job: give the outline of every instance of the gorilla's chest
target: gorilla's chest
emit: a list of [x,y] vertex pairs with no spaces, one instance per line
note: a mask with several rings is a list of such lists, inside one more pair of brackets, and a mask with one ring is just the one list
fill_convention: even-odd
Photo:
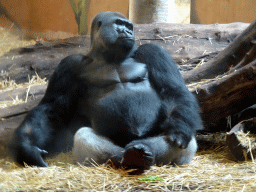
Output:
[[145,64],[136,62],[132,59],[126,61],[119,66],[111,65],[104,66],[98,65],[90,68],[90,72],[83,73],[83,77],[86,83],[88,89],[85,96],[86,99],[82,98],[79,105],[85,107],[86,111],[82,109],[79,111],[89,118],[94,129],[99,131],[102,134],[109,137],[112,135],[119,135],[123,138],[125,135],[130,138],[143,136],[150,128],[155,120],[161,104],[157,94],[150,84],[148,77],[148,72]]
[[151,86],[148,77],[148,72],[145,64],[136,62],[133,58],[129,58],[122,63],[117,65],[116,64],[96,63],[91,63],[83,73],[82,77],[87,87],[86,96],[89,106],[94,105],[98,103],[98,101],[105,100],[108,104],[111,99],[111,102],[117,102],[124,99],[120,99],[124,97],[126,101],[130,98],[134,97],[134,94],[142,93],[146,95],[149,94],[151,95],[154,91]]
[[130,58],[119,64],[110,64],[103,62],[96,62],[98,61],[93,62],[87,66],[85,67],[84,71],[81,76],[88,86],[97,88],[111,86],[122,83],[135,82],[141,81],[143,79],[147,78],[147,69],[145,64],[137,62],[134,59]]
[[81,76],[87,87],[86,94],[86,103],[89,108],[93,108],[99,105],[99,103],[104,103],[104,105],[113,107],[114,103],[117,105],[126,105],[132,98],[134,99],[138,94],[142,94],[146,97],[154,95],[154,98],[156,94],[151,86],[148,77],[148,73],[146,65],[142,63],[137,62],[133,59],[129,58],[122,63],[117,65],[118,64],[94,63],[94,62],[87,66]]

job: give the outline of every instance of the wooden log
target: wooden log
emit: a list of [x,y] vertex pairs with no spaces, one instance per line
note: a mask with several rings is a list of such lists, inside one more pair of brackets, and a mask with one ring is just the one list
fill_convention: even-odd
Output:
[[[231,152],[235,158],[239,161],[243,161],[249,159],[254,159],[256,154],[256,136],[255,138],[256,130],[256,118],[250,118],[252,119],[245,120],[239,123],[235,126],[233,127],[231,131],[227,133],[226,140],[226,142]],[[254,135],[250,134],[253,133]]]
[[0,92],[0,100],[3,101],[9,101],[17,97],[21,99],[28,102],[22,104],[16,105],[9,107],[1,109],[0,110],[0,145],[6,145],[9,141],[13,132],[19,125],[25,117],[28,111],[37,106],[40,101],[42,98],[45,92],[47,85],[44,84],[40,85],[32,85],[28,87],[24,87],[5,91],[4,92]]
[[178,64],[182,63],[182,60],[186,61],[195,57],[201,56],[212,52],[221,51],[231,42],[235,39],[235,37],[245,30],[249,25],[244,23],[218,24],[207,25],[189,24],[172,24],[163,23],[159,24],[145,24],[135,25],[135,29],[136,39],[138,39],[138,44],[151,43],[156,43],[160,45],[167,50],[177,63]]
[[14,130],[18,127],[25,117],[28,111],[32,109],[37,106],[42,98],[42,96],[38,96],[36,100],[26,103],[13,106],[6,108],[0,109],[0,145],[4,145],[4,146],[8,145],[9,142],[11,138],[11,136]]
[[[183,75],[184,79],[187,83],[200,81],[202,79],[207,79],[214,78],[217,76],[227,72],[232,68],[233,68],[237,65],[245,58],[247,62],[239,65],[243,66],[254,60],[256,56],[255,54],[256,48],[255,50],[256,30],[256,18],[250,25],[250,26],[243,31],[240,35],[221,52],[215,58],[201,66],[201,67],[196,68],[188,72]],[[251,58],[248,60],[246,55],[251,55]],[[236,71],[239,68],[235,68]]]
[[35,100],[30,102],[17,105],[12,106],[7,108],[0,109],[0,118],[5,119],[10,117],[14,117],[26,113],[37,105],[42,98],[43,97],[40,97]]
[[211,133],[206,132],[202,133],[198,133],[196,134],[196,138],[198,145],[198,151],[202,151],[211,150],[215,149],[216,147],[223,146],[226,144],[226,134],[224,133],[219,133],[221,132],[215,133]]
[[29,101],[34,99],[40,96],[44,95],[45,91],[47,87],[47,85],[45,84],[41,85],[35,85],[18,88],[15,88],[11,90],[9,90],[2,92],[0,90],[0,101],[11,101],[17,97],[18,99],[27,100]]
[[25,117],[26,115],[26,113],[25,113],[15,116],[4,119],[3,118],[1,119],[0,117],[0,146],[8,146],[9,142],[14,131],[21,123]]
[[256,92],[256,60],[244,67],[234,72],[229,75],[223,77],[218,80],[214,80],[206,82],[198,87],[191,90],[194,93],[198,100],[202,111],[202,116],[204,123],[205,128],[214,131],[220,131],[217,125],[221,118],[237,113],[242,110],[254,104],[255,104]]

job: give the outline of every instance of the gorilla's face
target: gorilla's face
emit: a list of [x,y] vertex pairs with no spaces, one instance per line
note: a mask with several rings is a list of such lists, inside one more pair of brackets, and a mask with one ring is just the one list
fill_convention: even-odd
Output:
[[103,49],[108,52],[108,51],[120,53],[121,52],[129,52],[133,47],[135,43],[135,40],[133,28],[133,24],[125,17],[122,14],[114,12],[104,12],[99,14],[97,14],[92,23],[91,38],[91,44],[94,48],[98,48]]

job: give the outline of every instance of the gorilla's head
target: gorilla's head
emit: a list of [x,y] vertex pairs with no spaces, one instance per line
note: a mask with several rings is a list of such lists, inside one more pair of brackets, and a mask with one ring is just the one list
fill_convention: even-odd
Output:
[[125,16],[118,12],[101,12],[95,16],[92,22],[91,31],[91,47],[92,49],[119,54],[125,54],[129,53],[134,46],[135,44],[135,39],[134,34],[133,23],[128,20]]

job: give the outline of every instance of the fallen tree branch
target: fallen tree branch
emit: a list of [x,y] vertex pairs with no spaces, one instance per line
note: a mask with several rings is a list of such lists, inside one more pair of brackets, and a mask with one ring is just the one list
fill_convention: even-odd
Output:
[[[214,58],[200,67],[194,69],[183,74],[184,79],[186,83],[194,82],[198,82],[202,79],[210,79],[214,78],[219,75],[223,74],[227,72],[232,68],[239,64],[239,63],[251,49],[254,50],[255,43],[256,37],[256,20],[254,20],[242,33],[221,52]],[[255,54],[252,58],[252,59],[255,58]]]
[[[227,133],[226,140],[226,142],[231,152],[237,160],[242,161],[246,160],[251,159],[254,161],[254,157],[256,154],[256,136],[255,138],[256,131],[255,126],[256,128],[256,118],[250,118],[252,119],[245,120],[239,123],[235,126],[233,127],[231,131]],[[255,135],[251,135],[252,132]]]
[[254,61],[242,68],[234,72],[229,75],[223,77],[218,80],[214,80],[203,84],[198,87],[191,90],[197,98],[201,108],[202,112],[202,116],[204,123],[205,128],[213,131],[219,131],[217,125],[220,119],[236,113],[254,104],[255,104],[256,92],[256,59]]

